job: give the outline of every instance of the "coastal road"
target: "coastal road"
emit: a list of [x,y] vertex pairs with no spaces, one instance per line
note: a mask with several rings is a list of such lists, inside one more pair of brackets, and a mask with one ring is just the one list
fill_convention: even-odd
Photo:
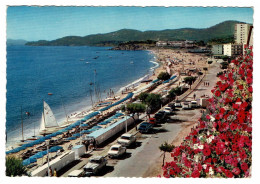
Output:
[[[187,110],[178,109],[174,112],[177,114],[170,116],[170,119],[160,127],[155,127],[155,133],[147,134],[140,134],[141,136],[137,141],[139,147],[132,149],[127,149],[127,157],[123,159],[114,161],[108,161],[108,167],[113,167],[113,171],[110,172],[104,175],[104,177],[144,177],[150,168],[154,167],[155,161],[159,159],[162,161],[162,153],[159,148],[160,145],[166,141],[171,144],[178,134],[182,129],[182,122],[190,121],[194,121],[194,124],[198,120],[201,114],[199,109]],[[160,164],[158,167],[160,168]]]
[[[193,96],[195,92],[196,95],[197,100],[199,98],[204,94],[209,96],[210,98],[212,95],[211,90],[215,85],[218,79],[216,76],[218,72],[222,71],[222,70],[219,63],[214,61],[214,63],[212,63],[208,69],[208,71],[207,73],[200,83],[197,87],[197,88],[192,91],[185,99],[188,100],[193,100]],[[209,82],[209,86],[204,86],[204,82]]]
[[[160,157],[162,153],[159,149],[159,146],[166,141],[169,143],[172,142],[175,137],[181,129],[181,125],[179,124],[171,123],[163,124],[162,127],[156,127],[157,133],[153,134],[145,134],[141,135],[141,139],[137,140],[137,144],[141,145],[141,146],[134,149],[127,149],[128,158],[121,160],[119,160],[115,166],[113,171],[103,176],[108,177],[142,177],[147,170],[148,170],[150,166],[154,164],[154,160],[159,157]],[[111,163],[111,160],[108,164],[108,167]]]

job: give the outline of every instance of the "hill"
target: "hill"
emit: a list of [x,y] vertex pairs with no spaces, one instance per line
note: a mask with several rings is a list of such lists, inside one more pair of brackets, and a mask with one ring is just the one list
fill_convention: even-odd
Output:
[[20,39],[17,40],[13,39],[7,39],[7,42],[6,43],[8,46],[13,45],[25,45],[28,41]]
[[239,21],[226,21],[221,23],[220,23],[211,27],[202,29],[188,28],[176,29],[172,29],[157,31],[144,31],[144,32],[136,30],[128,29],[124,29],[104,34],[98,34],[90,35],[82,37],[78,36],[69,36],[50,41],[42,40],[34,42],[29,42],[25,45],[38,46],[82,46],[86,45],[93,46],[113,46],[117,45],[121,43],[132,41],[160,40],[202,40],[206,42],[210,40],[225,37],[233,37],[234,31],[234,25]]

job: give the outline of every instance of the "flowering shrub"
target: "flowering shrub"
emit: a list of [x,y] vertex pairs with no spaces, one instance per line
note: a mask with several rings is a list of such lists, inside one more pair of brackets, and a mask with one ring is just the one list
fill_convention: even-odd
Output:
[[232,61],[228,68],[227,72],[223,72],[219,77],[220,81],[217,82],[215,87],[212,89],[213,97],[209,99],[209,104],[205,114],[200,118],[197,126],[191,130],[189,134],[179,146],[174,148],[171,154],[172,160],[171,162],[167,162],[163,168],[163,177],[191,177],[195,178],[202,177],[217,177],[236,178],[249,177],[249,171],[252,161],[252,90],[253,55],[252,48],[248,48],[245,54]]

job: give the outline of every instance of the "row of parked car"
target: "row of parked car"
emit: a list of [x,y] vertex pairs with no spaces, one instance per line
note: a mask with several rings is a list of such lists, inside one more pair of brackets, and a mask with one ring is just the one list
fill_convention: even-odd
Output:
[[[84,166],[82,170],[75,170],[71,172],[68,176],[69,177],[88,177],[96,174],[107,165],[107,161],[106,157],[102,156],[94,156],[89,159],[88,163]],[[121,156],[125,154],[128,147],[135,143],[136,142],[136,138],[134,135],[127,133],[126,133],[122,135],[121,136],[117,141],[117,144],[111,146],[107,154],[109,158],[116,158]]]

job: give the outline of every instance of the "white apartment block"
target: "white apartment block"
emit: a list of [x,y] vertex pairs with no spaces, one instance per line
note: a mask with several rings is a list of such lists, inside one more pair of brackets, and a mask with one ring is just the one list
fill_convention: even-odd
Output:
[[240,44],[246,44],[247,42],[248,36],[250,29],[250,24],[240,23],[241,24],[236,24],[235,27],[235,31],[234,35],[235,43]]
[[210,50],[212,50],[212,54],[215,55],[222,55],[223,53],[223,45],[222,44],[218,44],[216,45],[212,45],[212,49]]
[[223,47],[223,55],[225,55],[231,57],[239,56],[239,55],[243,54],[243,44],[235,44],[227,43],[229,44],[224,44]]

